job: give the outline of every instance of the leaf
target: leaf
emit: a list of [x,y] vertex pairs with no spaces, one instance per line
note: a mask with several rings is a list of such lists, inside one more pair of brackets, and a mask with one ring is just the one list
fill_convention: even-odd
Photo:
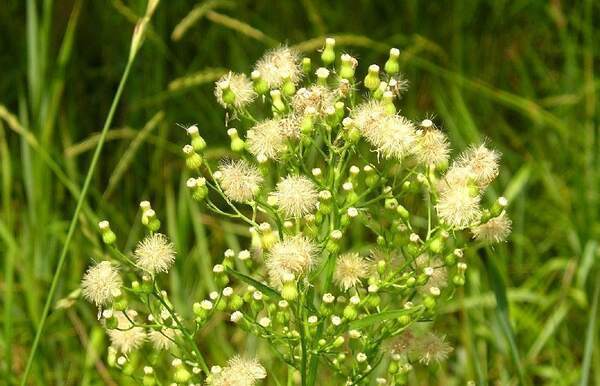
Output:
[[227,269],[227,272],[250,285],[254,286],[256,288],[266,295],[277,299],[281,299],[281,295],[274,289],[256,280],[249,276],[235,270],[231,269]]
[[[517,373],[519,378],[519,384],[524,385],[530,385],[526,380],[518,348],[515,340],[513,331],[510,323],[507,297],[506,292],[506,288],[503,277],[501,275],[496,265],[496,261],[492,258],[487,258],[486,263],[490,284],[495,295],[497,303],[496,313],[501,329],[510,348],[510,354],[514,364],[517,369]],[[491,257],[488,249],[486,256]]]
[[597,279],[594,292],[593,303],[590,313],[585,342],[584,355],[582,365],[580,386],[585,386],[589,384],[589,372],[590,374],[592,356],[594,345],[596,320],[597,316],[600,291],[600,272]]
[[368,316],[358,320],[353,321],[348,324],[348,327],[352,329],[358,329],[366,327],[376,323],[398,318],[401,316],[417,312],[417,310],[421,310],[423,308],[418,306],[410,309],[404,309],[384,311],[379,313]]

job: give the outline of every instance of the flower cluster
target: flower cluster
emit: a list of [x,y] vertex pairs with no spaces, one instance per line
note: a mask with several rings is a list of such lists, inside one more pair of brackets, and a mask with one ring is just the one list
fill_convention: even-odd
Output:
[[[129,255],[116,249],[116,237],[107,222],[100,227],[104,242],[109,245],[117,261],[103,261],[88,271],[82,282],[83,295],[101,309],[100,316],[110,335],[115,366],[126,369],[130,357],[149,341],[155,350],[168,352],[172,356],[166,381],[177,384],[254,385],[269,376],[256,359],[234,357],[223,367],[208,368],[196,335],[215,314],[223,314],[234,327],[265,339],[287,369],[278,376],[291,376],[305,385],[314,386],[323,375],[332,379],[331,384],[362,385],[375,378],[378,384],[404,384],[414,365],[425,366],[445,360],[453,350],[444,338],[430,331],[440,304],[465,283],[467,250],[506,240],[512,225],[506,212],[507,200],[501,197],[486,207],[484,192],[498,175],[500,154],[483,143],[470,147],[452,159],[448,136],[430,119],[414,120],[399,114],[399,99],[407,84],[400,73],[400,50],[392,48],[382,70],[377,64],[370,65],[364,78],[357,78],[358,60],[347,54],[337,55],[334,39],[327,39],[320,58],[323,66],[315,68],[311,59],[286,46],[274,49],[258,60],[250,76],[229,72],[215,83],[215,96],[237,125],[226,129],[231,141],[231,154],[216,165],[205,157],[206,144],[196,125],[187,129],[191,142],[183,147],[184,163],[192,174],[186,183],[193,198],[206,209],[248,225],[248,245],[242,251],[227,250],[212,271],[219,289],[192,305],[194,321],[183,321],[173,308],[166,292],[158,286],[157,276],[167,272],[177,257],[173,246],[159,230],[161,224],[148,202],[142,202],[142,221],[149,233]],[[145,385],[157,380],[158,372],[148,365],[138,373]],[[119,269],[140,277],[125,284]],[[135,296],[142,311],[128,305]]]

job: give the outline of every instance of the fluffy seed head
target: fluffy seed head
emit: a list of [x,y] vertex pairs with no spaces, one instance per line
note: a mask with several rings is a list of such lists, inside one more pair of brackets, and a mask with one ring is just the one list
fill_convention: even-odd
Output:
[[254,166],[243,160],[224,162],[219,169],[221,173],[221,177],[219,181],[221,187],[226,196],[232,200],[243,203],[247,202],[253,199],[258,192],[263,181],[263,178],[258,169]]
[[470,170],[475,181],[480,187],[484,187],[490,184],[495,179],[499,172],[499,165],[500,153],[495,150],[488,149],[484,144],[477,146],[472,146],[461,154],[457,162],[458,166],[466,167]]
[[294,217],[298,218],[310,213],[315,210],[318,202],[318,193],[315,185],[309,178],[299,175],[288,176],[279,182],[273,195],[276,198],[279,209],[288,217]]
[[488,243],[497,243],[505,241],[510,234],[511,230],[512,222],[504,210],[500,215],[489,220],[485,223],[474,226],[471,230],[475,239],[481,241]]
[[266,263],[267,271],[272,285],[280,287],[291,277],[297,277],[309,271],[314,264],[318,248],[312,241],[305,237],[300,235],[295,235],[284,239],[275,243],[272,247],[267,258]]
[[432,258],[426,254],[422,254],[414,261],[418,272],[419,273],[426,269],[430,269],[430,273],[427,283],[423,287],[423,291],[426,293],[430,293],[431,288],[439,288],[439,289],[447,287],[448,283],[448,272],[442,261],[438,258]]
[[255,66],[255,70],[259,72],[261,76],[271,88],[278,88],[287,78],[296,85],[300,81],[302,73],[298,54],[293,50],[285,46],[267,52],[262,58],[258,60]]
[[415,155],[417,159],[417,161],[425,165],[438,165],[443,164],[448,161],[450,150],[447,137],[442,131],[433,128],[419,130],[417,133],[417,138]]
[[414,351],[419,357],[419,361],[427,366],[432,362],[441,362],[446,360],[448,356],[454,349],[445,341],[445,336],[439,336],[430,332],[417,338],[415,344]]
[[214,94],[217,100],[223,107],[227,107],[229,105],[223,99],[223,91],[229,89],[235,97],[233,104],[234,108],[241,108],[252,102],[256,97],[251,80],[244,74],[239,74],[231,72],[221,77],[215,84]]
[[[135,312],[130,310],[118,313],[114,316],[117,318],[117,328],[107,330],[107,333],[110,339],[112,346],[123,354],[127,354],[139,348],[143,344],[146,339],[146,335],[145,330],[141,327],[133,327],[133,325],[129,319],[134,320],[135,316]],[[127,311],[127,316],[123,313]]]
[[259,162],[263,162],[269,159],[278,159],[281,154],[286,148],[286,138],[280,119],[268,119],[256,125],[247,132],[247,142],[248,150],[256,157]]
[[308,88],[303,88],[299,89],[292,99],[292,106],[296,114],[300,115],[304,115],[309,108],[313,108],[319,116],[325,116],[327,107],[333,106],[335,99],[334,93],[328,88],[319,85],[315,85]]
[[149,340],[152,344],[155,349],[160,350],[167,350],[174,346],[174,341],[181,333],[180,331],[172,328],[162,328],[159,330],[152,330],[148,335]]
[[354,122],[364,138],[380,153],[387,158],[395,158],[400,159],[408,155],[416,140],[416,134],[414,126],[409,120],[404,117],[397,115],[389,115],[382,103],[374,101],[369,101],[357,107],[354,111],[352,115]]
[[357,253],[347,253],[340,256],[337,261],[333,277],[334,282],[340,286],[345,291],[355,286],[360,283],[361,279],[367,278],[370,272],[370,268],[371,266],[368,260]]
[[134,254],[137,266],[151,274],[167,272],[174,261],[176,252],[173,245],[166,236],[160,233],[155,233],[148,236],[138,244]]
[[440,193],[440,197],[436,205],[438,217],[445,223],[454,229],[463,229],[468,227],[479,220],[481,213],[479,204],[480,202],[480,197],[472,193],[468,186],[456,185]]
[[122,281],[118,271],[109,261],[103,261],[89,268],[83,277],[81,285],[83,295],[88,301],[92,302],[99,307],[109,304],[119,292],[122,285]]
[[266,378],[267,374],[265,368],[255,359],[247,359],[239,356],[235,356],[228,361],[227,366],[214,373],[207,379],[206,384],[210,386],[254,386],[258,380]]

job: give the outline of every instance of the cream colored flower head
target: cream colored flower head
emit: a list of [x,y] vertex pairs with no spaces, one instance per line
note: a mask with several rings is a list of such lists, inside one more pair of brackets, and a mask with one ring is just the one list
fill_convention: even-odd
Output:
[[335,94],[328,88],[319,85],[315,85],[308,88],[303,88],[299,89],[292,99],[292,106],[295,113],[302,116],[307,113],[307,109],[312,108],[317,115],[321,116],[325,116],[327,108],[334,106],[335,100]]
[[167,272],[175,260],[176,253],[173,245],[166,236],[160,233],[155,233],[148,236],[138,244],[134,254],[135,261],[137,266],[153,275],[158,273]]
[[220,174],[219,183],[224,192],[227,197],[236,202],[245,203],[252,200],[259,191],[264,179],[257,168],[244,160],[224,162],[219,169]]
[[84,298],[93,303],[99,307],[110,304],[116,296],[121,294],[122,280],[116,267],[110,261],[103,261],[89,268],[83,277],[81,285]]
[[152,344],[155,349],[160,350],[168,350],[175,345],[175,340],[182,334],[179,330],[172,328],[164,327],[159,330],[152,330],[148,335],[149,340]]
[[247,143],[248,149],[256,158],[260,162],[264,162],[270,159],[275,160],[287,149],[286,138],[281,119],[269,119],[259,123],[247,131]]
[[401,159],[408,155],[412,150],[417,139],[414,125],[409,120],[402,116],[389,114],[382,103],[375,101],[369,101],[359,106],[353,111],[352,115],[355,125],[360,131],[362,135],[374,148],[379,153],[386,158],[392,158]]
[[499,243],[505,241],[511,233],[512,222],[504,210],[500,215],[474,227],[471,230],[475,239],[481,241],[488,243]]
[[308,177],[297,175],[292,175],[286,177],[279,182],[276,187],[276,191],[272,194],[275,197],[278,208],[286,217],[292,217],[299,218],[314,211],[316,209],[318,201],[318,192],[314,183]]
[[301,235],[295,235],[284,239],[275,243],[271,248],[267,257],[266,266],[270,281],[275,287],[281,287],[283,283],[291,278],[296,278],[309,271],[314,264],[318,250],[318,247],[309,239]]
[[206,381],[206,385],[211,386],[252,386],[256,385],[257,381],[264,379],[267,375],[265,368],[255,359],[247,359],[239,356],[235,356],[228,361],[227,366],[210,375]]
[[427,166],[431,165],[435,166],[447,163],[449,158],[450,149],[447,136],[440,130],[433,128],[417,130],[416,150],[414,154],[418,162]]
[[[117,318],[117,329],[108,329],[107,333],[114,348],[124,354],[127,354],[139,348],[146,341],[146,331],[141,327],[133,327],[134,325],[130,321],[135,321],[136,311],[128,310],[126,311],[116,313],[115,317]],[[123,313],[126,312],[127,316]]]
[[347,253],[340,256],[337,260],[333,277],[334,282],[345,291],[358,285],[362,279],[365,279],[369,276],[371,267],[370,261],[356,253]]
[[234,98],[232,105],[236,108],[243,108],[252,102],[256,97],[252,82],[245,74],[240,74],[229,72],[229,73],[221,77],[215,84],[214,94],[219,104],[220,104],[224,107],[229,107],[228,103],[224,101],[223,96],[224,90],[230,90]]
[[500,154],[497,150],[488,149],[484,144],[477,146],[472,146],[461,154],[457,162],[457,165],[469,169],[476,184],[483,188],[490,184],[497,176],[499,172],[499,164]]
[[460,185],[450,188],[441,194],[436,205],[437,216],[442,220],[442,222],[457,230],[465,229],[478,221],[481,216],[480,203],[480,195],[474,195],[469,187]]
[[279,88],[287,78],[294,84],[298,84],[301,79],[302,74],[299,56],[296,52],[288,47],[283,46],[268,52],[261,58],[257,62],[255,66],[255,71],[258,71],[262,79],[268,84],[270,88]]

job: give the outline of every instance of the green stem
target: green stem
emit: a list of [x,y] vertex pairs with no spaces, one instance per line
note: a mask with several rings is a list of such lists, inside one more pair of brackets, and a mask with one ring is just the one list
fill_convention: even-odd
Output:
[[33,362],[47,319],[57,288],[58,284],[64,265],[69,247],[72,240],[87,193],[106,138],[106,135],[111,124],[119,101],[136,55],[134,55],[129,58],[121,78],[106,119],[82,188],[69,226],[68,231],[51,284],[41,317],[38,325],[33,343],[21,381],[21,386],[26,386]]

